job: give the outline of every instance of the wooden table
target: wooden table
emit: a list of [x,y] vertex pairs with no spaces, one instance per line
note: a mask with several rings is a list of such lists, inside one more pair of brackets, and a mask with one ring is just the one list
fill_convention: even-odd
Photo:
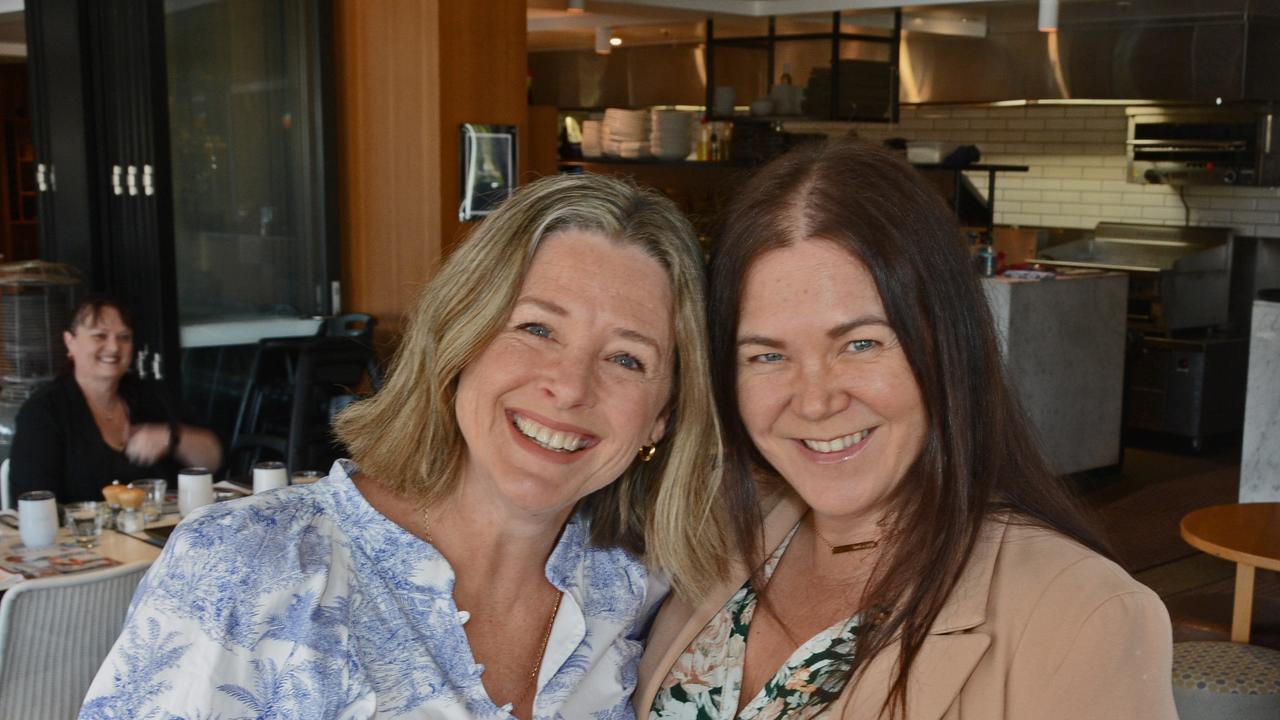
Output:
[[1249,642],[1256,568],[1280,571],[1280,503],[1246,503],[1213,506],[1196,510],[1184,516],[1180,524],[1180,533],[1183,539],[1194,547],[1207,553],[1236,563],[1237,567],[1231,635],[1232,642],[1245,643]]

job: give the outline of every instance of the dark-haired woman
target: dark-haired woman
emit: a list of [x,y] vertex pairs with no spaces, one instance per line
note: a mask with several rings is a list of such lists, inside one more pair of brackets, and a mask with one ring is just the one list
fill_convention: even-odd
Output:
[[655,621],[635,700],[642,718],[765,718],[1050,719],[1176,718],[1170,690],[1171,637],[1167,612],[1156,595],[1119,569],[1047,467],[1005,380],[988,310],[951,214],[928,184],[909,167],[878,147],[832,142],[795,151],[764,168],[737,198],[713,261],[710,321],[717,400],[724,423],[727,478],[740,504],[738,575],[695,607],[673,599]]
[[10,459],[10,481],[15,495],[31,490],[52,490],[60,502],[102,500],[101,488],[115,480],[123,482],[147,478],[173,478],[181,466],[219,467],[221,456],[220,440],[208,429],[183,424],[157,384],[141,380],[129,373],[133,352],[133,327],[126,307],[108,298],[92,298],[78,305],[63,336],[69,361],[67,371],[29,397],[18,414]]

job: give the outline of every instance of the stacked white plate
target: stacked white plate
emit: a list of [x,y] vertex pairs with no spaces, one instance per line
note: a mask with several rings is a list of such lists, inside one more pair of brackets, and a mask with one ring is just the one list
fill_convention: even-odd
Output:
[[608,156],[631,158],[647,157],[649,153],[649,139],[650,131],[648,111],[610,108],[605,111],[601,135],[602,152]]
[[603,155],[602,136],[602,124],[600,120],[590,119],[582,121],[582,134],[581,149],[583,157],[588,158],[598,158]]
[[664,160],[679,160],[688,156],[692,148],[693,121],[696,113],[670,110],[653,110],[650,116],[651,131],[649,151],[655,156]]

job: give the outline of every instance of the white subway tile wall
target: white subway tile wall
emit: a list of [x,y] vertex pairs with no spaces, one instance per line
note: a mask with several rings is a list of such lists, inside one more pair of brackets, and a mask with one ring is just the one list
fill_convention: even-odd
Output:
[[[1126,182],[1126,118],[1123,106],[1103,106],[956,108],[903,106],[898,124],[791,122],[785,126],[790,132],[819,132],[838,137],[853,132],[862,139],[877,142],[893,137],[979,146],[984,163],[1028,165],[1029,172],[1000,174],[996,186],[996,223],[1004,225],[1091,228],[1101,221],[1137,222],[1149,224],[1231,226],[1241,235],[1280,238],[1280,188],[1213,186],[1187,186],[1181,195],[1177,187]],[[970,173],[975,185],[986,194],[986,173]]]

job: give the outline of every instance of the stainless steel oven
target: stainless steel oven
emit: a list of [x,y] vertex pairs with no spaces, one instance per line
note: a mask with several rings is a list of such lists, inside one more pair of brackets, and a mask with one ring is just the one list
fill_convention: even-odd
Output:
[[1280,128],[1270,106],[1241,105],[1228,107],[1134,107],[1128,109],[1128,181],[1138,183],[1244,185],[1263,186],[1280,184]]

